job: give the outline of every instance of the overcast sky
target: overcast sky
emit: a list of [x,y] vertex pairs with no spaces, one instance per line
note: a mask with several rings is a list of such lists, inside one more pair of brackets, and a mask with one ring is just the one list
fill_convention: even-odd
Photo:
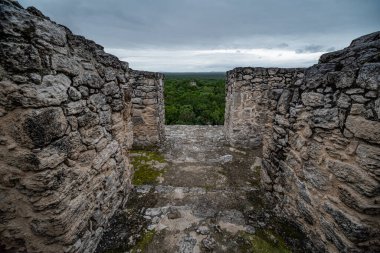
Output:
[[83,35],[104,46],[107,52],[114,54],[123,60],[129,62],[132,68],[154,71],[225,71],[238,66],[256,66],[300,67],[315,64],[322,53],[346,47],[356,37],[380,30],[380,0],[206,0],[19,0],[23,7],[34,5],[53,20],[70,28],[74,33]]

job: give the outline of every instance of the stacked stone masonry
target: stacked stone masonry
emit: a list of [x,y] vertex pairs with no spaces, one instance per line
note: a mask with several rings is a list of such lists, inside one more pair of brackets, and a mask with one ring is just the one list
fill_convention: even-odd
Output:
[[136,148],[150,148],[154,146],[158,146],[163,142],[165,134],[164,129],[165,118],[164,109],[163,86],[164,75],[160,73],[142,71],[130,70],[127,75],[128,81],[126,87],[131,88],[132,104],[133,139],[134,137],[133,146]]
[[[289,92],[283,89],[294,82],[301,82],[304,75],[304,69],[254,68],[237,68],[227,73],[226,109],[225,114],[225,133],[229,142],[233,146],[243,148],[254,148],[262,145],[265,128],[265,124],[271,120],[276,109],[276,103],[273,103],[272,100],[278,100],[282,96],[281,100],[289,99]],[[287,108],[281,108],[282,111]]]
[[342,50],[322,55],[318,64],[306,69],[238,68],[228,72],[227,83],[227,103],[225,131],[231,144],[244,147],[262,145],[264,154],[262,176],[262,182],[279,213],[296,221],[299,225],[310,237],[320,252],[380,252],[380,95],[380,31],[359,38],[353,41],[350,46]]
[[[102,47],[83,37],[72,34],[70,30],[53,22],[35,8],[24,9],[16,1],[0,0],[0,251],[15,252],[93,252],[110,218],[119,207],[125,205],[131,185],[128,149],[133,145],[146,147],[159,144],[164,135],[163,78],[161,74],[130,70],[127,64],[104,52]],[[297,222],[314,243],[314,248],[322,252],[380,252],[380,96],[380,31],[354,40],[348,48],[321,56],[319,64],[306,69],[250,68],[238,68],[228,72],[225,132],[231,145],[245,148],[264,147],[262,182],[279,213]]]
[[[131,186],[131,172],[128,159],[128,149],[132,146],[133,138],[132,111],[132,97],[137,98],[137,90],[144,90],[146,84],[154,93],[144,93],[145,96],[162,102],[162,75],[129,70],[127,63],[119,61],[116,57],[104,52],[103,47],[81,36],[74,35],[68,28],[55,23],[33,7],[25,9],[15,1],[0,0],[0,252],[93,252],[110,218],[118,208],[126,202]],[[147,115],[158,115],[163,118],[162,104],[155,107],[150,104],[146,106]],[[139,84],[135,91],[134,77]],[[134,114],[139,112],[134,106]],[[153,110],[161,109],[161,113]]]

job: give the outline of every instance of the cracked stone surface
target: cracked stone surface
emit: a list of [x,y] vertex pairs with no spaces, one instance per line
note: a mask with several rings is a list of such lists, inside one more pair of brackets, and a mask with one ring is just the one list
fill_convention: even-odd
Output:
[[[239,150],[228,146],[223,133],[223,126],[166,126],[166,141],[161,150],[165,158],[165,163],[151,163],[158,168],[166,170],[156,183],[152,184],[135,186],[129,204],[121,213],[130,220],[135,220],[135,225],[127,224],[119,230],[112,228],[112,222],[98,248],[98,252],[107,252],[106,249],[118,249],[122,252],[179,252],[183,253],[210,252],[251,252],[244,249],[252,248],[250,241],[244,241],[245,235],[252,235],[258,229],[268,226],[271,214],[262,210],[262,204],[260,187],[261,149],[249,150]],[[142,246],[146,232],[150,232],[155,235]],[[123,234],[122,229],[128,231]]]

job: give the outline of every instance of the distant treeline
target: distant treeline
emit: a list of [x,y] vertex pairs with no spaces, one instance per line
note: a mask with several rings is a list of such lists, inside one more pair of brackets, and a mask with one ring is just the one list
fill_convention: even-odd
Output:
[[225,73],[165,73],[165,84],[164,88],[165,104],[166,124],[171,125],[175,124],[198,125],[224,125],[225,95]]

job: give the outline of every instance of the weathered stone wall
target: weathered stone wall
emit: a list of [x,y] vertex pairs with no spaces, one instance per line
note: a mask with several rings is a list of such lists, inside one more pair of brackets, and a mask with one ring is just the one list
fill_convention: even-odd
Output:
[[[328,252],[380,252],[380,246],[380,134],[380,31],[354,40],[348,48],[321,56],[319,63],[305,70],[302,80],[297,78],[281,87],[281,95],[276,95],[278,86],[274,86],[272,90],[264,95],[267,106],[262,107],[263,97],[255,97],[256,87],[252,93],[252,101],[248,108],[261,108],[269,120],[265,120],[264,129],[261,133],[263,138],[263,160],[262,181],[278,213],[296,221],[314,243],[315,251]],[[228,88],[236,89],[236,83],[251,81],[256,77],[258,70],[246,69],[237,69],[229,73]],[[262,86],[260,81],[253,86]],[[253,114],[252,123],[257,116]],[[264,73],[272,70],[267,68]],[[243,105],[239,110],[245,110]],[[232,113],[235,108],[230,109]]]
[[130,93],[122,88],[126,84],[129,77],[128,64],[104,52],[102,47],[80,36],[73,35],[68,29],[51,21],[34,8],[24,9],[14,1],[0,0],[0,252],[93,252],[109,219],[118,207],[125,202],[130,186],[130,172],[126,149],[132,142]]
[[165,135],[164,130],[165,119],[163,89],[164,87],[164,75],[159,73],[131,70],[127,73],[128,81],[126,87],[131,87],[132,105],[133,139],[134,137],[133,146],[136,148],[144,148],[161,145]]
[[[265,128],[265,124],[272,121],[277,104],[272,102],[279,99],[284,100],[290,99],[289,92],[284,89],[291,84],[297,82],[301,82],[303,77],[303,69],[265,68],[235,68],[234,70],[227,72],[227,80],[226,105],[224,130],[229,143],[233,146],[244,148],[251,148],[258,147],[262,145]],[[284,110],[287,108],[278,108]]]

